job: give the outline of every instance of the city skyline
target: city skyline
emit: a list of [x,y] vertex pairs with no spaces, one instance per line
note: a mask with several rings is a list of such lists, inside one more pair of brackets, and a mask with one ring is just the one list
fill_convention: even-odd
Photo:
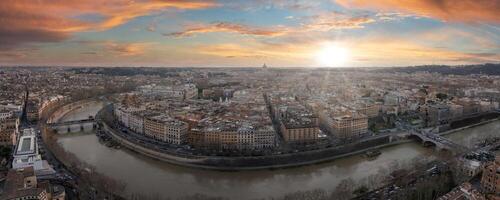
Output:
[[8,0],[0,2],[0,65],[110,66],[195,67],[258,67],[265,63],[273,67],[361,67],[378,66],[382,67],[433,64],[446,64],[453,65],[500,62],[500,20],[498,16],[500,5],[499,0],[463,1],[409,1],[387,0],[375,2],[361,0],[288,1],[284,0],[262,1],[207,1],[185,0],[124,1],[114,0],[104,2],[95,0],[79,1],[15,1]]

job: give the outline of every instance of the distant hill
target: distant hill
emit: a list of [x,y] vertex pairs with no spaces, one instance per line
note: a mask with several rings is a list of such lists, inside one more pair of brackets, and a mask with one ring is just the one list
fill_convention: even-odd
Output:
[[413,66],[407,67],[382,68],[378,70],[388,72],[405,72],[409,73],[418,72],[422,72],[439,73],[449,75],[449,74],[458,75],[482,74],[489,75],[500,75],[500,63],[496,64],[488,63],[487,64],[469,65],[456,66],[438,65]]
[[156,68],[138,67],[132,68],[134,67],[92,67],[88,68],[71,68],[66,70],[72,71],[78,74],[101,74],[109,76],[122,76],[145,75],[157,75],[163,77],[167,77],[178,76],[177,72],[185,71],[190,69],[178,68]]

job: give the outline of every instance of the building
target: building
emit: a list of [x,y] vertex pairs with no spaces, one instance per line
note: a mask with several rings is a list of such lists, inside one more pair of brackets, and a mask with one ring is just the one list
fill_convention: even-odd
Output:
[[378,114],[379,110],[379,105],[373,104],[369,104],[371,106],[367,106],[368,104],[358,103],[356,104],[347,104],[339,105],[331,104],[326,106],[318,111],[319,119],[320,124],[321,128],[337,138],[343,140],[352,140],[360,138],[364,136],[368,133],[368,114],[375,118]]
[[262,93],[256,90],[241,90],[233,93],[233,99],[211,104],[209,100],[210,107],[205,103],[202,104],[202,111],[197,119],[191,117],[192,125],[189,134],[189,143],[199,149],[218,151],[222,151],[234,153],[266,151],[273,149],[276,145],[276,132],[273,127],[271,118]]
[[368,119],[366,115],[354,113],[350,114],[336,117],[333,118],[330,126],[331,132],[338,138],[343,140],[347,140],[359,138],[363,136],[367,133],[368,125]]
[[462,108],[465,108],[461,105],[455,104],[451,104],[450,109],[451,115],[451,119],[458,119],[462,117],[464,113],[464,109]]
[[459,99],[455,101],[454,102],[454,103],[462,106],[463,108],[463,115],[466,116],[474,115],[479,113],[481,108],[479,103],[473,100],[466,98],[462,98],[464,99]]
[[252,145],[254,149],[271,149],[275,147],[276,141],[276,133],[274,129],[270,124],[266,126],[261,127],[255,131],[254,138],[255,136],[255,143]]
[[280,126],[284,141],[286,142],[295,143],[304,143],[313,142],[319,138],[319,127],[315,122],[306,120],[298,121],[293,120],[289,120],[281,123],[281,126]]
[[279,124],[279,127],[283,140],[288,143],[298,144],[302,144],[314,142],[320,138],[319,119],[318,115],[314,113],[312,108],[307,107],[298,101],[296,97],[282,94],[280,93],[267,93],[263,95],[265,101],[269,106],[273,120]]
[[187,99],[194,99],[198,97],[198,88],[193,84],[185,84],[183,87],[184,94],[184,98]]
[[461,158],[458,161],[460,167],[461,175],[465,177],[472,178],[476,176],[481,173],[484,168],[485,164],[490,162],[494,160],[495,158],[494,154],[489,152],[479,151],[473,151],[475,152],[470,152],[466,154]]
[[63,187],[56,185],[52,185],[47,181],[38,182],[36,174],[33,167],[27,167],[25,168],[13,169],[8,172],[5,182],[4,188],[4,192],[1,197],[1,199],[10,200],[26,200],[30,199],[45,200],[64,200],[66,195]]
[[261,125],[263,126],[246,124],[238,127],[233,123],[220,122],[209,124],[211,123],[200,124],[192,129],[190,132],[190,144],[198,148],[217,150],[236,150],[240,151],[249,150],[265,150],[274,148],[276,143],[276,134],[272,126],[268,125]]
[[0,108],[0,120],[4,120],[4,119],[12,117],[14,114],[15,113],[11,110],[6,109],[4,108]]
[[178,99],[192,99],[197,98],[198,94],[198,90],[194,84],[187,84],[183,85],[165,86],[152,85],[148,85],[142,86],[138,88],[141,93],[145,95],[158,96],[167,98]]
[[483,194],[473,187],[470,183],[467,182],[463,183],[446,194],[436,199],[439,200],[486,200],[486,199]]
[[440,126],[448,126],[452,117],[452,114],[450,110],[450,106],[443,104],[432,104],[427,106],[427,121],[428,119],[427,125],[431,127]]
[[173,144],[179,145],[184,143],[187,141],[188,133],[188,125],[187,123],[170,117],[166,115],[158,115],[154,116],[149,116],[144,118],[144,134],[154,139]]
[[29,100],[26,106],[26,115],[28,120],[31,121],[37,121],[39,118],[39,107],[36,101],[33,101]]
[[114,112],[115,115],[119,123],[126,127],[127,127],[134,131],[134,132],[142,134],[144,131],[144,118],[142,114],[141,113],[146,110],[145,109],[144,107],[127,107],[120,105],[115,105]]
[[135,133],[144,134],[144,112],[142,111],[135,111],[129,115],[128,122],[128,126],[131,130],[135,132]]
[[401,101],[401,97],[396,94],[391,93],[384,95],[384,105],[390,105],[395,106],[399,105],[399,104]]
[[42,158],[39,152],[37,140],[36,135],[34,129],[24,129],[22,135],[17,142],[14,152],[12,164],[12,169],[20,169],[28,167],[33,167],[37,176],[50,176],[56,173],[55,172],[46,160],[42,160]]
[[486,164],[483,170],[483,172],[481,180],[481,186],[484,192],[490,194],[496,195],[500,195],[500,156],[497,156],[495,160]]
[[462,174],[469,177],[473,177],[480,173],[482,169],[482,164],[480,161],[474,160],[464,160],[463,162],[462,160],[461,170]]
[[345,106],[354,111],[360,114],[366,115],[369,118],[373,118],[378,116],[380,112],[381,108],[381,105],[380,105],[368,100],[364,100],[356,103],[352,105],[345,105]]
[[19,125],[20,122],[18,117],[13,114],[9,115],[11,116],[6,116],[1,118],[0,121],[0,145],[4,145],[9,146],[15,145],[17,140]]
[[307,143],[316,141],[319,137],[320,132],[319,127],[319,120],[317,116],[308,110],[302,107],[287,107],[280,112],[280,127],[283,138],[285,142],[294,143]]

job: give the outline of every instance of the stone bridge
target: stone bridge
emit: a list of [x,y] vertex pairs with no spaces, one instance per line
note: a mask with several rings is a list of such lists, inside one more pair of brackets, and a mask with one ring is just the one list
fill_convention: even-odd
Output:
[[95,100],[81,100],[83,101],[74,102],[63,106],[59,108],[53,113],[52,114],[47,121],[49,124],[58,122],[63,117],[67,114],[74,110],[80,109],[92,104],[95,103]]
[[84,120],[66,121],[65,122],[49,123],[48,125],[59,134],[62,134],[74,132],[89,131],[93,130],[97,128],[97,124],[94,119],[82,119]]
[[80,109],[87,107],[92,104],[95,104],[96,101],[93,99],[86,99],[88,100],[83,100],[71,103],[63,106],[59,108],[49,117],[47,121],[47,125],[57,132],[59,134],[69,133],[73,132],[90,131],[98,127],[92,115],[87,119],[76,120],[72,121],[61,121],[61,119],[69,113],[75,110]]
[[447,138],[443,137],[438,134],[432,133],[424,133],[412,130],[411,132],[410,130],[410,137],[416,138],[420,141],[421,141],[424,146],[434,146],[439,150],[447,150],[454,153],[459,154],[468,151],[468,148],[462,145],[456,143],[452,141]]

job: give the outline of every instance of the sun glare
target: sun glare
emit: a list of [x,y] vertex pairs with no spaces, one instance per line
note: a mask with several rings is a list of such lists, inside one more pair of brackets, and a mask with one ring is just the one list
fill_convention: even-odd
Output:
[[337,44],[329,43],[323,46],[316,54],[316,60],[318,64],[324,67],[344,67],[345,65],[349,60],[349,53],[348,49]]

